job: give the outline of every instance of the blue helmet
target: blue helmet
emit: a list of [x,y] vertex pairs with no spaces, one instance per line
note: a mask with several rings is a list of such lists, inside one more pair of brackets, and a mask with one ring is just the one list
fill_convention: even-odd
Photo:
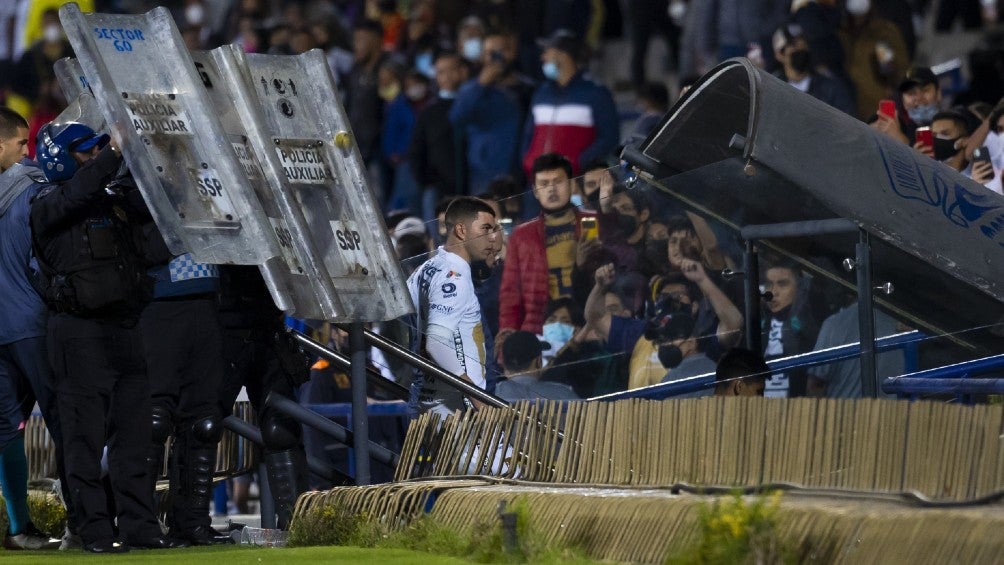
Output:
[[36,158],[43,173],[50,182],[60,182],[70,179],[76,172],[78,165],[72,153],[90,151],[93,147],[104,145],[110,139],[107,134],[99,135],[91,128],[81,123],[75,122],[68,122],[60,124],[50,122],[42,127],[37,134]]

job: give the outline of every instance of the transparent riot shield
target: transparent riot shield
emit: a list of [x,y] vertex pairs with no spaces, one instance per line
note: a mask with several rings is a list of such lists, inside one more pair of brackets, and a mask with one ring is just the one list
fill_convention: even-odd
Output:
[[257,202],[232,147],[220,141],[227,139],[169,11],[161,7],[142,15],[83,14],[75,3],[60,7],[60,18],[112,135],[119,144],[165,241],[173,253],[189,252],[201,263],[261,264],[281,253],[269,220]]
[[265,179],[258,157],[250,145],[248,133],[234,104],[226,82],[222,80],[215,61],[207,51],[192,51],[191,56],[234,154],[243,167],[244,174],[268,218],[280,247],[281,255],[270,259],[260,266],[262,274],[278,307],[287,312],[302,318],[317,319],[331,319],[343,310],[330,284],[321,289],[321,284],[327,280],[315,265],[314,255],[296,247],[301,241],[290,236],[294,232],[272,193],[271,188]]
[[344,308],[333,318],[337,321],[371,321],[392,319],[414,311],[402,273],[377,205],[367,184],[361,158],[350,133],[347,118],[338,100],[329,69],[320,51],[315,50],[299,56],[246,55],[236,46],[224,46],[211,52],[234,96],[234,105],[244,124],[279,207],[290,221],[289,226],[297,247],[317,253],[318,267],[335,290]]

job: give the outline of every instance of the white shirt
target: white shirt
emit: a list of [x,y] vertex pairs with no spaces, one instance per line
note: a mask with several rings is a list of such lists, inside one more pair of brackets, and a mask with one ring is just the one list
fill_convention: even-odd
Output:
[[476,386],[485,389],[485,368],[486,356],[480,304],[475,294],[469,263],[457,255],[440,247],[436,254],[416,269],[406,282],[418,315],[418,329],[425,345],[424,349],[442,368],[457,375],[465,373]]

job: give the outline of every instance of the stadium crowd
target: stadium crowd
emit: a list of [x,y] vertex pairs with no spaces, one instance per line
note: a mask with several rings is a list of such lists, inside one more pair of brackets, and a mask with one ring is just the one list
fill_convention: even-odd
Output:
[[[305,0],[159,1],[172,11],[190,50],[235,43],[248,52],[293,55],[320,48],[326,57],[418,311],[417,317],[374,324],[375,329],[505,400],[580,399],[717,372],[718,386],[694,394],[861,397],[860,369],[854,359],[771,375],[763,361],[858,341],[856,298],[780,257],[764,256],[761,351],[745,351],[742,283],[722,273],[742,263],[739,236],[640,180],[617,162],[622,145],[645,139],[672,104],[705,72],[728,57],[745,57],[792,86],[997,192],[1004,163],[1004,36],[996,0],[816,0]],[[52,123],[66,105],[51,65],[73,52],[58,19],[59,0],[18,0],[0,5],[0,150],[0,294],[0,393],[4,420],[0,472],[10,525],[3,544],[8,549],[79,547],[95,552],[227,542],[208,522],[209,485],[223,418],[243,384],[258,407],[270,391],[312,402],[347,399],[348,379],[323,362],[310,369],[274,329],[282,320],[256,275],[167,254],[127,175],[120,174],[121,155],[103,132]],[[37,530],[27,517],[23,425],[37,400],[57,448],[69,526],[62,541]],[[306,485],[300,425],[267,409],[259,413],[281,523]],[[927,19],[937,34],[951,34],[954,24],[986,34],[967,60],[967,85],[949,84],[919,54]],[[372,367],[411,390],[415,409],[449,412],[473,404],[374,350]],[[136,267],[143,282],[122,283],[122,296],[91,296],[72,270],[102,272],[110,265]],[[166,536],[154,516],[153,483],[165,471],[165,441],[173,436],[171,508]],[[602,73],[601,55],[614,42],[626,42],[628,87]],[[79,0],[84,11],[141,13],[155,4],[136,0]],[[648,73],[652,38],[666,39],[665,73]],[[879,377],[902,373],[902,353],[879,355]],[[320,338],[341,350],[348,347],[343,333],[323,325]],[[905,329],[876,312],[877,336]],[[81,240],[91,258],[80,264]]]

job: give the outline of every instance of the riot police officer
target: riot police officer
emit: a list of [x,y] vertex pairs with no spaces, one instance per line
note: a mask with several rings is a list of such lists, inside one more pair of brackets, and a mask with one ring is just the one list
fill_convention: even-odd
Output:
[[[166,439],[174,435],[169,514],[170,536],[198,545],[232,543],[232,538],[213,529],[208,511],[216,462],[217,446],[224,430],[217,408],[217,394],[223,375],[222,337],[217,300],[219,270],[217,266],[197,262],[187,252],[159,264],[149,270],[154,282],[154,299],[144,310],[140,322],[150,380],[152,403],[152,442],[149,460],[152,483],[162,473]],[[169,257],[160,237],[154,243]]]
[[221,268],[221,318],[224,330],[224,357],[227,363],[227,370],[219,396],[221,413],[229,415],[242,386],[246,386],[249,398],[257,414],[264,444],[264,461],[266,465],[270,490],[275,501],[278,528],[287,528],[298,496],[307,489],[306,456],[302,439],[302,428],[298,422],[266,405],[265,400],[269,394],[278,394],[292,398],[295,388],[309,379],[309,362],[283,328],[283,313],[275,306],[257,267],[226,266]]
[[[51,311],[47,335],[64,440],[64,453],[68,487],[78,515],[78,531],[86,551],[98,553],[122,553],[131,547],[150,548],[180,547],[187,544],[162,537],[147,489],[149,482],[145,455],[150,436],[150,396],[138,319],[149,298],[150,286],[145,270],[139,224],[146,211],[136,190],[123,190],[114,183],[123,160],[107,135],[99,135],[81,122],[47,123],[38,133],[36,155],[40,167],[51,185],[43,189],[32,204],[30,219],[38,262],[45,279],[44,297]],[[117,514],[111,517],[101,478],[102,450],[108,445],[108,466]]]

